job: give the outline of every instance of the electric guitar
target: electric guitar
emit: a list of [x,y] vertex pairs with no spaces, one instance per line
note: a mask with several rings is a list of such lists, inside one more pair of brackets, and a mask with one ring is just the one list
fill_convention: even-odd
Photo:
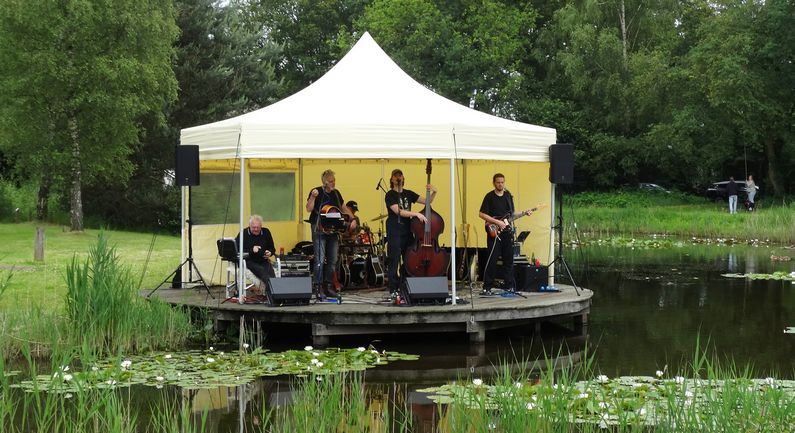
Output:
[[506,224],[506,225],[504,230],[500,230],[499,225],[493,223],[487,222],[485,225],[486,230],[490,238],[493,238],[505,231],[510,230],[511,226],[511,222],[524,216],[530,215],[534,212],[547,206],[546,204],[541,204],[533,208],[523,211],[516,215],[507,215],[499,219]]

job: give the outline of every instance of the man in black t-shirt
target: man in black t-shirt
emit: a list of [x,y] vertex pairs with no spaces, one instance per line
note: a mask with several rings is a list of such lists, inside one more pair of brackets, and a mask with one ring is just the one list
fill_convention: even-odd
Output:
[[336,183],[335,174],[330,168],[322,173],[321,178],[323,185],[312,189],[309,194],[306,205],[306,211],[310,213],[310,222],[312,226],[312,236],[314,251],[314,282],[318,299],[327,296],[336,297],[337,294],[333,286],[333,273],[337,265],[339,246],[339,234],[335,232],[325,233],[319,223],[320,213],[323,206],[331,205],[337,208],[342,212],[350,216],[351,222],[350,229],[355,229],[357,224],[353,215],[347,207],[343,205],[344,201],[340,192],[335,187]]
[[[261,216],[257,215],[250,216],[249,226],[243,232],[243,251],[247,253],[246,264],[246,268],[251,271],[254,275],[265,283],[267,279],[275,276],[270,260],[274,253],[275,249],[274,242],[271,233],[268,229],[263,227],[263,220]],[[240,235],[238,234],[235,239],[236,245],[239,245]]]
[[496,236],[492,236],[487,229],[487,251],[488,257],[485,269],[483,290],[489,294],[494,287],[494,277],[497,258],[502,257],[504,274],[503,289],[509,291],[515,290],[515,282],[513,268],[513,231],[510,224],[505,219],[512,220],[526,214],[530,211],[514,213],[514,204],[512,195],[505,187],[505,178],[503,174],[498,173],[493,176],[494,190],[485,195],[480,209],[479,216],[496,231]]
[[[388,290],[392,293],[398,292],[401,279],[405,277],[405,269],[400,264],[401,259],[409,245],[412,238],[411,229],[411,218],[416,216],[421,222],[426,223],[426,217],[421,213],[411,211],[411,204],[416,203],[426,204],[426,199],[413,191],[404,188],[405,177],[400,169],[394,169],[390,178],[391,190],[385,194],[385,202],[388,209],[388,216],[386,224],[387,238]],[[436,188],[429,183],[425,188],[431,192],[429,201],[432,202],[437,192]],[[397,275],[400,266],[400,276]]]

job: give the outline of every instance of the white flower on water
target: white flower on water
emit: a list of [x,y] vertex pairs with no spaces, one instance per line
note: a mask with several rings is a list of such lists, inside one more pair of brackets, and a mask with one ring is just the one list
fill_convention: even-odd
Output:
[[206,359],[207,363],[211,363],[215,362],[215,359],[211,357],[209,357]]
[[589,394],[587,393],[580,393],[577,398],[580,399],[585,399],[589,397]]
[[99,368],[96,366],[92,366],[91,369],[94,373],[95,372],[99,371]]
[[64,397],[67,399],[71,399],[73,396],[73,394],[71,393],[66,393]]
[[160,382],[164,381],[164,377],[162,376],[157,376],[156,379],[156,381]]
[[320,382],[321,381],[324,379],[320,376],[317,376],[316,379],[316,381]]
[[692,391],[688,390],[686,390],[685,393],[685,397],[690,398],[692,398],[694,395]]
[[598,375],[596,379],[598,383],[607,383],[609,380],[608,376],[601,374],[603,375]]
[[61,371],[66,372],[70,371],[69,370],[69,366],[67,365],[61,367]]
[[599,408],[605,409],[609,407],[609,405],[605,402],[599,402]]
[[123,369],[127,369],[131,366],[132,362],[128,359],[121,362],[121,368]]
[[70,374],[66,374],[63,376],[63,380],[69,382],[67,381],[71,381],[73,378],[74,377]]
[[674,379],[676,384],[683,384],[685,380],[684,377],[680,376],[676,376]]
[[363,347],[359,347],[358,346],[357,351],[362,352],[366,351],[365,350],[365,348]]
[[249,348],[249,344],[247,343],[245,343],[241,346],[245,349],[248,349]]
[[520,388],[524,385],[520,382],[515,382],[514,386],[517,388]]
[[237,376],[236,375],[235,380],[240,380],[240,378],[241,377]]
[[310,363],[312,364],[316,364],[320,361],[318,359],[314,358],[310,360]]
[[312,352],[312,355],[314,356],[318,356],[321,354],[318,352]]
[[321,362],[319,362],[315,365],[319,368],[323,366],[323,363]]
[[662,378],[664,374],[665,373],[661,370],[657,370],[656,373],[655,373],[658,378]]
[[177,372],[177,377],[181,377],[182,373],[183,372]]
[[209,349],[209,351],[214,351],[214,347],[212,346],[210,346]]
[[380,353],[376,350],[371,350],[370,352],[377,355]]
[[478,378],[476,378],[472,381],[475,386],[481,386],[483,383],[482,379]]
[[312,351],[313,349],[313,347],[311,346],[305,346],[304,350],[307,351]]
[[112,386],[116,384],[118,382],[114,381],[116,380],[110,379],[105,382],[108,385]]
[[646,409],[642,407],[642,409],[641,407],[638,413],[641,416],[645,416],[646,414]]
[[775,379],[771,377],[767,377],[766,379],[765,377],[765,383],[770,386],[774,388],[778,387]]
[[172,355],[171,354],[167,354],[163,357],[166,359],[171,359],[172,357]]
[[157,384],[155,385],[156,389],[162,389],[163,387],[163,385],[161,384]]
[[528,402],[526,406],[526,407],[528,410],[532,410],[537,406],[534,403],[530,402]]

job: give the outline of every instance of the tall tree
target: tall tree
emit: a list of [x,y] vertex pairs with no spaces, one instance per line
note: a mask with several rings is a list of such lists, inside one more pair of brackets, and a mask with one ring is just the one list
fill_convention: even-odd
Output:
[[125,183],[132,170],[128,156],[139,142],[140,118],[147,113],[161,113],[164,106],[176,97],[176,82],[171,66],[174,53],[172,45],[177,35],[172,3],[153,0],[112,0],[108,1],[68,0],[57,2],[29,2],[18,0],[6,0],[0,12],[0,93],[13,103],[2,113],[8,118],[2,123],[4,140],[12,146],[25,146],[32,161],[38,161],[41,176],[56,174],[50,180],[62,179],[61,188],[69,193],[71,228],[78,231],[83,229],[83,184],[97,180]]
[[181,33],[175,44],[176,56],[174,70],[179,86],[178,99],[164,109],[167,117],[167,125],[160,125],[148,116],[144,123],[146,133],[141,146],[129,157],[134,166],[131,179],[139,188],[125,188],[121,185],[110,187],[97,183],[88,186],[91,214],[106,223],[116,226],[151,227],[163,226],[173,229],[179,226],[178,188],[164,185],[164,175],[174,168],[174,146],[178,143],[181,129],[238,115],[271,104],[280,84],[275,75],[275,65],[280,61],[280,47],[264,37],[260,26],[251,22],[254,18],[239,1],[219,2],[212,0],[175,0],[176,21]]

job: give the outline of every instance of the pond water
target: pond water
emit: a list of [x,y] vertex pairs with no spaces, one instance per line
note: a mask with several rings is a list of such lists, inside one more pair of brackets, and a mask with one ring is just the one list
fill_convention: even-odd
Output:
[[[545,355],[561,363],[582,363],[587,349],[597,373],[613,377],[621,375],[651,375],[667,366],[670,375],[681,372],[687,375],[686,365],[692,360],[698,344],[725,362],[741,369],[750,364],[756,377],[794,378],[793,361],[795,357],[795,334],[785,334],[784,329],[795,325],[795,284],[789,281],[730,278],[723,274],[795,272],[795,261],[773,260],[782,256],[795,256],[795,250],[778,247],[739,245],[686,245],[647,249],[594,244],[565,251],[577,283],[594,291],[590,318],[584,334],[571,331],[570,323],[545,325],[540,335],[531,335],[527,328],[489,334],[485,347],[470,346],[465,336],[446,338],[443,342],[424,343],[415,337],[350,337],[332,342],[339,347],[367,346],[421,355],[418,361],[399,361],[368,370],[365,375],[371,405],[410,407],[416,432],[433,432],[439,416],[437,408],[420,389],[458,379],[487,378],[494,373],[493,365],[505,365],[518,369]],[[207,432],[259,431],[262,413],[293,401],[289,377],[263,379],[247,385],[209,390],[184,390],[170,385],[155,393],[152,388],[136,386],[129,391],[141,410],[137,418],[145,424],[151,414],[145,409],[158,394],[175,396],[198,417],[207,410]],[[272,351],[303,348],[310,341],[285,338],[269,338],[265,346]]]

